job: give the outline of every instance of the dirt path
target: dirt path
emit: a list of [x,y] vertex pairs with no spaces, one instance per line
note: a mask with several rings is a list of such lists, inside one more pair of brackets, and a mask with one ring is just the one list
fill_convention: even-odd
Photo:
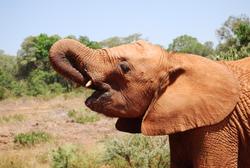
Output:
[[123,135],[125,133],[118,132],[114,127],[116,119],[112,119],[104,117],[105,116],[101,117],[101,120],[94,123],[84,124],[85,125],[72,122],[70,118],[66,115],[68,111],[74,109],[78,109],[84,106],[83,97],[79,96],[76,97],[72,96],[67,97],[63,96],[58,97],[48,100],[44,100],[36,98],[23,98],[15,100],[6,100],[0,102],[0,116],[7,116],[19,114],[23,115],[25,117],[25,121],[20,121],[5,123],[0,124],[0,151],[12,150],[14,147],[13,140],[15,135],[19,133],[27,132],[37,130],[48,132],[54,136],[57,144],[65,144],[69,143],[76,144],[80,144],[88,148],[96,145],[96,143],[108,137],[115,136]]

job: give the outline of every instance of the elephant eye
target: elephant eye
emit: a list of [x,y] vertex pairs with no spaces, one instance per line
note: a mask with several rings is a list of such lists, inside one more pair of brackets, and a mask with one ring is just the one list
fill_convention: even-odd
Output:
[[123,73],[126,73],[130,71],[130,68],[128,62],[124,61],[123,61],[121,62],[120,62],[118,66],[119,66],[119,67]]

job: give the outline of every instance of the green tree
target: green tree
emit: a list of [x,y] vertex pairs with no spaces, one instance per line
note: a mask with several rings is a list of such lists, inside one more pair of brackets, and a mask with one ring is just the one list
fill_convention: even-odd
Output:
[[220,41],[218,46],[217,47],[216,51],[217,57],[218,59],[235,60],[242,58],[243,58],[250,55],[250,18],[244,15],[242,15],[238,17],[230,16],[224,23],[216,32]]
[[213,43],[211,42],[205,42],[204,44],[200,43],[197,39],[191,36],[185,35],[181,35],[173,40],[173,42],[169,45],[168,50],[173,51],[187,53],[202,55],[203,56],[207,56],[213,53]]
[[100,42],[100,45],[103,47],[108,47],[106,48],[113,47],[120,45],[129,43],[142,39],[141,37],[142,35],[143,34],[135,33],[133,34],[132,34],[126,37],[122,37],[116,36],[108,38]]
[[[49,60],[49,51],[52,45],[62,37],[55,35],[49,36],[46,34],[39,34],[41,35],[27,37],[22,44],[20,50],[19,50],[17,59],[18,71],[17,78],[27,82],[26,87],[28,91],[27,94],[34,96],[47,94],[54,93],[58,93],[66,91],[71,91],[73,86],[71,82],[66,80],[61,76],[57,74],[51,66]],[[101,47],[98,42],[93,41],[89,40],[89,38],[85,36],[80,36],[78,39],[75,35],[70,35],[65,38],[75,39],[79,41],[87,46],[91,48],[99,48]],[[20,84],[15,85],[16,94],[20,94]],[[23,82],[21,86],[24,84]]]
[[62,93],[64,90],[63,86],[54,80],[56,74],[53,72],[43,71],[38,69],[31,72],[27,80],[28,84],[28,91],[29,89],[28,95],[34,96],[41,95],[46,95],[52,93]]
[[16,73],[16,57],[14,56],[10,56],[12,55],[5,54],[3,50],[0,50],[0,69],[12,74]]
[[46,71],[51,71],[52,69],[50,65],[48,57],[50,48],[56,41],[60,39],[61,38],[57,35],[49,36],[45,34],[39,34],[41,35],[27,37],[21,45],[21,50],[18,51],[18,55],[17,60],[19,76],[24,78],[28,77],[30,73],[34,70],[38,69]]
[[11,90],[15,84],[15,78],[14,76],[16,72],[16,58],[13,56],[12,56],[5,54],[3,50],[0,50],[0,99],[2,99],[7,97],[11,95]]
[[[39,34],[41,35],[27,37],[21,45],[21,49],[18,51],[17,62],[18,69],[17,78],[27,82],[27,87],[28,91],[27,94],[34,96],[51,93],[52,92],[57,92],[66,90],[67,91],[71,91],[71,83],[67,82],[64,78],[58,75],[53,69],[50,64],[48,56],[49,56],[49,50],[54,43],[62,37],[55,35],[49,36],[46,34]],[[19,84],[15,85],[18,95],[22,92],[18,90],[21,88]],[[56,85],[59,88],[55,88]]]
[[94,49],[97,49],[101,48],[100,42],[99,44],[98,42],[89,40],[90,39],[86,36],[80,36],[78,39],[78,41],[87,46]]
[[79,36],[79,38],[77,38],[77,37],[73,35],[69,35],[69,36],[64,37],[67,38],[77,40],[83,44],[89,47],[94,49],[98,49],[102,47],[101,46],[99,43],[100,42],[92,41],[86,36]]
[[10,94],[11,84],[13,80],[13,76],[11,76],[11,74],[1,69],[0,70],[0,100],[9,96]]
[[235,34],[237,39],[237,43],[238,42],[240,46],[247,46],[249,44],[250,40],[250,23],[242,22],[242,24],[241,22],[235,30]]

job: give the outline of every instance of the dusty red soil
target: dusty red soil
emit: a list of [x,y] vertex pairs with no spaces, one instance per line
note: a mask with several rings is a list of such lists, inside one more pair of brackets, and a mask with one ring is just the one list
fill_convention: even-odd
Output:
[[12,150],[15,146],[13,142],[15,135],[19,133],[23,133],[36,130],[43,131],[50,133],[54,138],[57,144],[68,144],[66,143],[79,144],[83,145],[87,148],[90,148],[96,145],[100,141],[108,137],[119,136],[125,134],[117,131],[114,127],[116,119],[113,119],[102,116],[100,121],[94,123],[84,124],[75,123],[68,117],[67,112],[73,109],[78,109],[84,106],[84,102],[83,97],[79,96],[59,96],[57,97],[46,100],[35,98],[22,98],[14,100],[5,100],[0,102],[0,116],[7,116],[17,114],[21,114],[25,116],[25,120],[20,122],[0,123],[0,151]]

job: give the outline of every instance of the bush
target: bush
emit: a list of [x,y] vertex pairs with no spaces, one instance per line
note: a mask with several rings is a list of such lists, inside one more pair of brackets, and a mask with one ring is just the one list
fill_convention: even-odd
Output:
[[79,150],[79,147],[72,145],[66,145],[62,147],[60,147],[52,152],[52,168],[95,168],[100,167],[99,162],[97,158],[84,152],[84,151]]
[[0,86],[5,87],[9,89],[11,88],[11,85],[9,85],[13,82],[11,81],[14,81],[14,77],[9,73],[5,71],[0,69]]
[[29,90],[28,94],[32,96],[43,95],[44,95],[48,94],[49,90],[48,86],[45,81],[45,80],[48,76],[49,75],[48,72],[43,71],[39,70],[34,70],[36,71],[33,71],[30,75],[28,79],[28,90]]
[[69,111],[68,114],[69,117],[73,119],[74,122],[83,124],[88,123],[90,123],[95,122],[100,120],[100,115],[99,115],[96,113],[90,111],[90,110],[86,108],[82,108],[78,110],[76,110],[74,109]]
[[14,143],[19,144],[23,146],[27,146],[34,145],[39,143],[48,142],[51,138],[51,137],[48,133],[39,131],[38,132],[22,133],[19,134],[14,137]]
[[147,137],[140,135],[135,135],[131,136],[126,136],[122,138],[108,140],[105,145],[106,149],[104,157],[104,162],[116,168],[137,167],[147,168],[149,167],[160,168],[164,168],[169,167],[169,152],[168,145],[166,137]]
[[230,47],[226,47],[228,48],[224,51],[219,51],[216,57],[217,60],[227,60],[231,61],[241,59],[246,57],[250,55],[250,43],[246,46],[244,46],[239,49],[238,49],[234,46]]
[[54,94],[53,93],[57,94],[62,93],[65,91],[65,87],[64,89],[63,86],[59,83],[52,83],[54,84],[51,84],[48,86],[50,91],[50,93]]
[[0,68],[0,100],[8,97],[11,95],[11,91],[10,91],[12,87],[11,88],[12,84],[12,83],[14,80],[13,76],[8,72],[7,72],[4,70]]
[[6,99],[6,89],[4,87],[0,86],[0,100],[4,99],[5,97]]
[[13,95],[17,97],[19,97],[27,95],[28,91],[28,89],[27,82],[23,80],[18,81],[12,82],[12,90],[11,90]]
[[80,168],[84,167],[89,168],[101,167],[116,168],[126,168],[130,167],[135,168],[139,167],[140,168],[165,168],[169,167],[169,152],[167,140],[166,136],[164,137],[147,137],[140,135],[132,135],[113,139],[108,139],[105,143],[104,151],[103,149],[96,155],[93,153],[87,153],[80,148],[74,145],[67,145],[60,147],[52,152],[52,168]]
[[39,70],[34,70],[34,71],[30,73],[27,83],[28,83],[28,95],[34,96],[43,95],[47,95],[51,94],[60,93],[64,92],[65,90],[61,84],[55,81],[56,75],[55,73]]

